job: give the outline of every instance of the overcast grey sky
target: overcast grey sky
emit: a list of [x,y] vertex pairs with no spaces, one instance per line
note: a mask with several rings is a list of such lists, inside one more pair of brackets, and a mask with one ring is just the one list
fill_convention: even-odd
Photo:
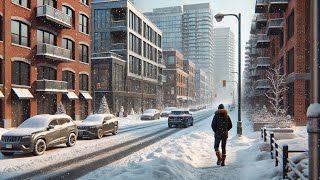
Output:
[[[242,28],[242,54],[242,64],[244,64],[245,50],[245,43],[249,38],[251,26],[251,21],[253,17],[255,8],[255,0],[135,0],[137,7],[143,12],[152,11],[153,8],[156,8],[172,6],[180,6],[185,4],[208,3],[209,1],[214,14],[221,12],[221,13],[225,13],[236,14],[241,13],[242,18],[241,22]],[[238,43],[237,40],[238,27],[236,18],[232,17],[225,17],[223,21],[219,23],[214,20],[214,27],[231,27],[232,31],[236,34],[236,44]],[[237,64],[237,58],[236,61]],[[243,70],[243,65],[242,68]]]

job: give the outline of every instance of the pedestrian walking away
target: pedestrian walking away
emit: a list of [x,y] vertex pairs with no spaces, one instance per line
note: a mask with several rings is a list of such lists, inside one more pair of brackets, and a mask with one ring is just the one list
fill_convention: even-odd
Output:
[[[232,123],[227,110],[225,109],[223,104],[218,105],[218,109],[215,113],[211,126],[213,131],[214,131],[214,137],[215,139],[214,144],[214,148],[216,153],[217,159],[217,165],[225,166],[226,152],[226,145],[228,137],[228,132],[232,127]],[[220,143],[221,141],[222,155],[221,152],[219,150]]]

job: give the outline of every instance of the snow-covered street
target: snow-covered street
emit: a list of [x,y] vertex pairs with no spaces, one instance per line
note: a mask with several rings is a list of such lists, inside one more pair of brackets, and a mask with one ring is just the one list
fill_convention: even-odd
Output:
[[[45,154],[41,156],[34,156],[30,154],[18,154],[11,157],[5,157],[0,154],[0,162],[5,165],[0,167],[0,179],[5,179],[15,177],[24,177],[28,173],[32,176],[40,179],[44,177],[55,176],[54,169],[58,166],[63,166],[64,171],[59,173],[67,173],[73,169],[81,167],[84,164],[95,164],[93,170],[78,179],[138,179],[142,178],[149,179],[204,179],[273,179],[278,179],[277,169],[274,165],[274,160],[270,160],[270,152],[260,150],[263,145],[259,132],[254,133],[250,122],[243,115],[243,136],[239,138],[236,133],[237,110],[233,110],[230,114],[233,123],[233,127],[230,131],[227,146],[226,167],[217,166],[213,145],[214,139],[211,127],[211,123],[215,109],[211,109],[193,113],[196,117],[209,112],[213,115],[194,124],[194,126],[173,132],[178,129],[167,129],[167,118],[163,118],[153,121],[140,121],[138,116],[134,116],[119,119],[120,127],[118,135],[114,136],[109,135],[101,139],[85,140],[79,140],[76,146],[69,148],[63,145],[47,150]],[[158,132],[160,137],[166,131],[160,132],[163,128],[172,133],[167,137],[134,152],[130,152],[127,156],[121,158],[104,166],[95,163],[102,159],[115,153],[124,151],[124,149],[134,145],[129,143],[131,141],[138,141],[139,138]],[[297,149],[306,149],[307,142],[301,143],[296,142],[305,141],[307,133],[303,127],[295,128],[295,139],[287,140],[279,140],[280,143],[288,143],[292,145],[291,147]],[[41,171],[48,171],[47,175],[38,177]],[[76,161],[79,165],[69,165]],[[1,129],[2,134],[6,129]],[[149,140],[146,136],[144,140]],[[108,147],[110,151],[105,151]]]

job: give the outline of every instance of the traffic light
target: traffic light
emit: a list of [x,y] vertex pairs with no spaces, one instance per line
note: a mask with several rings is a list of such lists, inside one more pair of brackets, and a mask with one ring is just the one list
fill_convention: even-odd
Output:
[[226,80],[222,80],[222,86],[225,87],[226,87]]

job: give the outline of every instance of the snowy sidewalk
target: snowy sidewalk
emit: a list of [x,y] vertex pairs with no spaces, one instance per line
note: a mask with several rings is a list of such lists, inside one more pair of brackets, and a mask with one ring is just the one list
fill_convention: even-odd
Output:
[[[105,167],[103,167],[79,179],[116,179],[120,180],[125,179],[153,179],[157,180],[180,179],[186,179],[190,180],[201,179],[205,180],[208,179],[267,179],[274,177],[274,168],[269,161],[262,168],[256,167],[256,159],[261,153],[259,149],[260,142],[258,133],[253,133],[250,123],[244,118],[243,127],[244,136],[240,138],[236,135],[236,124],[237,118],[236,109],[230,114],[233,122],[233,127],[230,133],[227,145],[227,158],[225,167],[217,166],[215,154],[213,146],[214,139],[211,124],[212,117],[191,127],[183,130],[155,144],[137,152],[117,162]],[[267,159],[268,153],[265,153],[266,158],[263,158],[264,154],[262,154],[262,159]],[[246,137],[246,134],[250,134],[251,137]]]

